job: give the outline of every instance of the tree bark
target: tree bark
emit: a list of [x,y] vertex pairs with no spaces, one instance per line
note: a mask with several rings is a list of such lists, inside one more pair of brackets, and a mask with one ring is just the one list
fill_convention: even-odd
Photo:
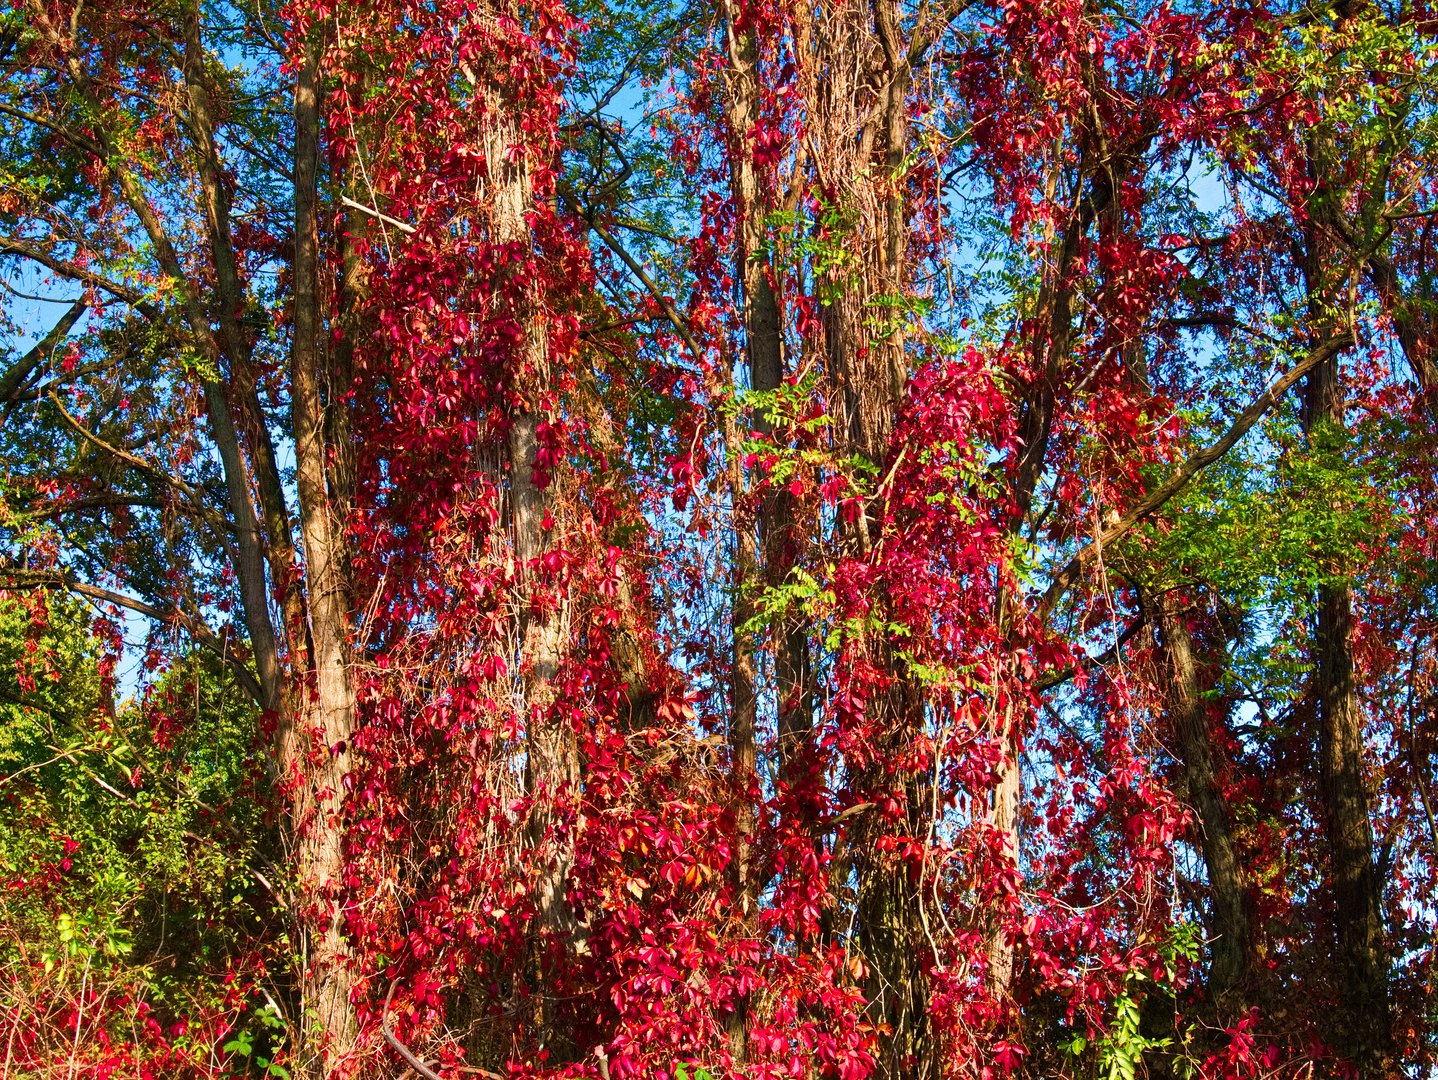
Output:
[[[992,827],[1000,838],[1004,859],[1017,869],[1020,856],[1020,814],[1022,783],[1022,749],[1021,732],[1013,717],[1009,714],[1004,725],[1002,754],[998,777],[993,796]],[[990,991],[1000,998],[1006,998],[1011,991],[1016,968],[1015,945],[1009,940],[1001,918],[989,933],[986,950],[988,962],[987,980]]]
[[[1374,841],[1364,759],[1364,719],[1353,652],[1351,591],[1347,581],[1332,577],[1317,588],[1312,654],[1313,672],[1312,695],[1320,769],[1319,800],[1328,850],[1338,978],[1342,989],[1343,1009],[1336,1026],[1364,1078],[1385,1076],[1391,1064],[1392,1040],[1387,961],[1383,937],[1383,889],[1374,855]],[[1308,140],[1308,166],[1315,185],[1307,211],[1302,250],[1310,335],[1318,339],[1320,330],[1341,316],[1346,267],[1337,255],[1335,216],[1341,212],[1342,193],[1331,186],[1331,178],[1341,174],[1335,163],[1337,148],[1317,133]],[[1346,429],[1346,406],[1336,354],[1314,367],[1307,376],[1301,420],[1311,446],[1319,442],[1323,433]]]
[[320,285],[318,206],[319,132],[319,46],[312,41],[298,73],[294,102],[296,130],[294,177],[296,223],[291,355],[290,359],[291,409],[310,634],[313,646],[312,682],[297,689],[296,737],[289,743],[286,765],[301,777],[292,812],[300,872],[317,906],[317,941],[311,943],[311,961],[306,974],[306,996],[326,1037],[326,1052],[331,1063],[343,1060],[353,1049],[358,1030],[351,1004],[353,980],[341,906],[344,783],[350,771],[356,702],[350,667],[350,588],[345,576],[343,523],[337,520],[331,506],[324,435],[326,406],[320,390],[326,376],[325,316]]
[[[825,317],[825,356],[844,414],[837,447],[880,468],[890,458],[892,434],[908,380],[909,281],[907,259],[907,197],[904,164],[909,148],[909,97],[916,46],[904,36],[900,5],[891,0],[865,3],[842,2],[826,12],[826,30],[814,43],[833,85],[815,89],[819,97],[814,109],[825,138],[821,173],[857,235],[845,239],[865,254],[857,274],[831,282],[834,296]],[[873,663],[891,680],[887,692],[873,694],[868,707],[876,761],[853,780],[858,789],[893,794],[905,809],[898,823],[869,812],[851,826],[848,851],[855,874],[856,935],[867,966],[865,989],[874,1021],[887,1029],[879,1048],[878,1072],[890,1080],[918,1080],[941,1075],[940,1054],[929,1019],[929,961],[934,946],[925,931],[921,891],[927,869],[881,850],[880,839],[896,830],[918,838],[928,834],[931,778],[926,771],[895,774],[885,768],[925,733],[924,692],[889,641],[875,641]],[[875,543],[868,512],[859,515],[846,540],[858,553],[869,554]]]
[[[762,393],[778,390],[784,377],[782,321],[772,275],[775,271],[765,251],[768,201],[762,189],[749,134],[758,116],[758,41],[755,31],[736,27],[737,16],[731,4],[727,10],[726,32],[730,59],[725,99],[726,120],[731,140],[730,155],[731,187],[740,218],[735,257],[738,276],[742,284],[747,356],[751,389]],[[802,618],[785,612],[773,629],[778,732],[781,775],[790,776],[790,765],[802,749],[812,723],[812,693],[807,628]],[[796,543],[793,496],[784,488],[764,492],[757,511],[758,545],[763,557],[762,582],[771,589],[783,585],[795,560]],[[765,416],[757,415],[753,423],[759,432],[769,434],[773,428]]]
[[1205,699],[1184,606],[1170,593],[1157,600],[1159,639],[1168,681],[1168,712],[1182,766],[1187,794],[1196,816],[1211,900],[1209,992],[1219,1003],[1228,998],[1252,967],[1250,900],[1234,847],[1227,808],[1217,778],[1211,720]]
[[564,618],[562,607],[541,616],[533,603],[542,588],[537,566],[546,549],[542,523],[550,502],[546,491],[534,482],[537,451],[537,418],[532,411],[523,411],[512,420],[508,441],[510,465],[510,506],[516,564],[521,580],[519,619],[528,783],[534,802],[528,823],[529,844],[539,854],[541,865],[535,900],[543,930],[567,938],[578,927],[563,890],[572,859],[567,839],[557,834],[562,820],[558,805],[577,790],[579,775],[577,748],[571,723],[556,711],[556,682],[563,646]]
[[[1374,855],[1374,841],[1364,759],[1364,718],[1353,654],[1351,589],[1346,582],[1334,581],[1318,587],[1313,652],[1313,701],[1317,722],[1322,816],[1329,854],[1329,873],[1336,933],[1336,958],[1344,996],[1344,1013],[1338,1025],[1348,1038],[1355,1061],[1365,1078],[1387,1075],[1392,1042],[1387,959],[1385,954],[1382,911],[1383,889]],[[1305,401],[1305,427],[1311,439],[1322,426],[1343,427],[1346,412],[1335,358],[1310,372]]]
[[[541,614],[538,608],[544,589],[539,562],[549,548],[544,525],[547,516],[562,530],[562,507],[536,479],[541,401],[548,390],[548,345],[539,297],[529,294],[530,284],[496,279],[494,301],[503,309],[506,304],[525,332],[513,361],[513,403],[507,443],[510,524],[519,587],[517,625],[521,654],[521,682],[525,729],[527,784],[533,803],[527,826],[527,840],[539,863],[535,900],[541,926],[547,933],[568,940],[579,927],[565,896],[565,885],[572,858],[569,839],[561,835],[563,801],[577,790],[580,774],[576,736],[571,721],[556,708],[556,680],[564,647],[567,620],[566,601]],[[492,184],[491,233],[494,243],[531,245],[527,215],[532,197],[531,177],[525,156],[511,149],[523,146],[521,132],[506,115],[502,102],[493,102],[485,149]]]
[[[749,932],[757,935],[761,873],[754,860],[757,828],[757,665],[752,632],[742,630],[756,611],[747,592],[760,583],[771,588],[783,584],[792,561],[793,498],[784,490],[763,492],[751,523],[741,507],[747,491],[740,449],[744,432],[730,419],[725,432],[730,461],[729,480],[734,509],[735,554],[731,622],[730,782],[736,809],[736,845],[734,872],[742,918]],[[723,102],[730,140],[729,155],[731,189],[739,217],[735,253],[736,273],[742,288],[745,352],[751,389],[761,392],[777,391],[783,377],[782,322],[769,259],[764,251],[767,203],[754,161],[750,133],[759,113],[758,40],[754,30],[740,27],[735,5],[725,4],[725,29],[729,61]],[[791,780],[790,764],[806,739],[810,718],[807,629],[786,612],[771,630],[774,645],[780,775]],[[729,1050],[736,1063],[747,1061],[748,1000],[741,1001],[729,1021]],[[755,429],[768,434],[772,425],[761,414],[754,419]]]
[[[730,722],[731,789],[735,808],[735,849],[732,868],[740,918],[746,934],[757,939],[760,884],[755,848],[760,794],[757,770],[757,675],[751,631],[744,628],[754,614],[754,606],[746,595],[746,588],[757,576],[757,550],[752,523],[740,505],[746,489],[737,421],[731,413],[724,421],[735,544],[732,576]],[[737,1064],[747,1061],[749,1001],[742,998],[728,1021],[729,1051]]]

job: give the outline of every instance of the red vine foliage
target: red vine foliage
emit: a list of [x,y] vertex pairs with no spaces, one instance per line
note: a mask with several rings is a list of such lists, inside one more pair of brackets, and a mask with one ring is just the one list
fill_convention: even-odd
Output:
[[0,378],[0,648],[16,685],[0,702],[3,1017],[7,1075],[623,1078],[1389,1077],[1433,1068],[1434,606],[1433,21],[1413,4],[725,1],[703,5],[467,0],[144,5],[16,0],[0,31],[0,124],[18,148],[0,183],[10,356]]

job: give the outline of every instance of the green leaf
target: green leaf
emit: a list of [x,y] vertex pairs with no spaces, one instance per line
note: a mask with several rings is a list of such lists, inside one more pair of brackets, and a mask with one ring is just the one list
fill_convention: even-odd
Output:
[[231,1054],[239,1054],[246,1057],[251,1055],[253,1048],[253,1036],[247,1032],[241,1032],[222,1046],[222,1051]]

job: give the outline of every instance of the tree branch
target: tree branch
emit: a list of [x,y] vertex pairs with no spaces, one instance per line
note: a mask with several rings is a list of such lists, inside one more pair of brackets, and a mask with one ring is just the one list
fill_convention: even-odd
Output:
[[90,599],[112,604],[145,616],[157,622],[182,626],[198,643],[205,646],[229,665],[242,689],[257,703],[262,702],[260,685],[253,674],[236,658],[228,647],[227,637],[222,637],[201,620],[186,613],[177,606],[168,611],[131,596],[81,581],[71,573],[64,571],[31,571],[0,565],[0,588],[42,588],[61,589]]
[[139,472],[152,477],[175,490],[192,503],[201,517],[221,530],[222,536],[227,536],[231,527],[226,519],[202,500],[198,492],[184,481],[143,460],[109,443],[88,429],[64,407],[57,395],[52,392],[47,395],[68,426],[88,442]]
[[44,251],[33,243],[19,238],[0,236],[0,255],[14,255],[26,258],[43,265],[54,273],[71,280],[97,288],[129,304],[148,319],[155,320],[159,314],[159,308],[147,300],[142,292],[72,263],[56,257]]
[[696,341],[687,323],[645,270],[615,239],[606,228],[591,218],[585,217],[587,224],[639,279],[646,289],[659,305],[698,363],[703,363],[703,353]]
[[430,1068],[401,1041],[393,1032],[388,1023],[389,1008],[397,982],[392,982],[386,997],[381,1019],[381,1032],[388,1045],[398,1053],[412,1069],[427,1080],[444,1080],[441,1076]]
[[1125,628],[1113,645],[1100,654],[1085,657],[1074,664],[1040,678],[1035,687],[1036,691],[1043,692],[1055,688],[1069,681],[1081,671],[1088,671],[1104,666],[1117,657],[1119,652],[1147,623],[1146,614],[1141,613]]
[[392,226],[407,234],[415,234],[416,227],[356,201],[347,196],[342,195],[340,201],[345,205]]
[[56,346],[67,337],[74,325],[85,312],[88,306],[83,298],[74,303],[48,333],[43,337],[21,358],[0,374],[0,402],[13,402],[33,371],[48,357]]
[[72,130],[36,114],[0,102],[0,115],[8,115],[28,123],[44,128],[80,149],[96,157],[103,157],[102,149],[95,142]]
[[1224,456],[1281,397],[1304,375],[1356,341],[1350,333],[1332,337],[1313,347],[1307,355],[1254,400],[1233,422],[1222,438],[1185,460],[1168,480],[1132,507],[1118,520],[1085,545],[1052,580],[1037,609],[1040,618],[1046,617],[1103,547],[1119,539],[1185,489],[1200,472]]

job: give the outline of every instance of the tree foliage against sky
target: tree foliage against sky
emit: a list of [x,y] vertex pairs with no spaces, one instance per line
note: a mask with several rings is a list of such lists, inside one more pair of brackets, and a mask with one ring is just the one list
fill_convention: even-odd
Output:
[[1418,1077],[1436,1068],[1438,491],[1438,17],[1414,0],[1102,2],[1098,0],[571,0],[196,0],[13,0],[0,16],[0,462],[0,1074],[21,1077],[493,1077],[568,1080]]

